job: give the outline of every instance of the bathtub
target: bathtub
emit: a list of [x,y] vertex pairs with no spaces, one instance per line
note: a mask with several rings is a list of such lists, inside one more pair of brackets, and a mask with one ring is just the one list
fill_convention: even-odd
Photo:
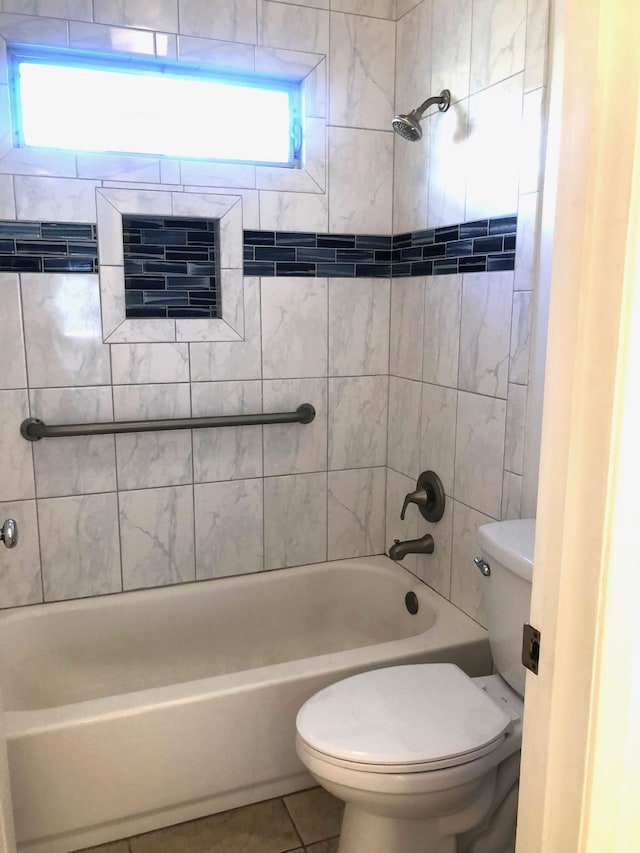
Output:
[[[360,671],[393,664],[452,660],[473,676],[491,672],[486,631],[405,570],[383,556],[312,565],[238,577],[27,608],[0,614],[0,671],[15,822],[20,851],[27,853],[65,853],[298,790],[314,784],[295,755],[295,716],[301,704],[316,691],[334,681]],[[419,611],[411,616],[405,605],[405,594],[412,589],[418,597]]]

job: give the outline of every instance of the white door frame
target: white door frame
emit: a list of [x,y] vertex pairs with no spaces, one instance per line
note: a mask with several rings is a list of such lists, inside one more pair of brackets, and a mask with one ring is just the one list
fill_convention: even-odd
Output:
[[556,0],[552,18],[552,60],[548,149],[542,233],[542,268],[550,257],[551,283],[534,578],[531,621],[542,633],[539,676],[528,675],[526,700],[517,853],[629,853],[640,848],[640,484],[640,6],[637,0]]

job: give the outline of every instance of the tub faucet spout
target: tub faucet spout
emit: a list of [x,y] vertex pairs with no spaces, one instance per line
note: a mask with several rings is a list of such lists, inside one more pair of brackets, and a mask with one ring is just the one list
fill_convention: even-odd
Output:
[[397,561],[401,561],[408,553],[423,554],[431,554],[434,550],[434,541],[431,534],[425,534],[423,537],[415,539],[402,541],[395,539],[393,544],[390,548],[388,554],[391,559]]

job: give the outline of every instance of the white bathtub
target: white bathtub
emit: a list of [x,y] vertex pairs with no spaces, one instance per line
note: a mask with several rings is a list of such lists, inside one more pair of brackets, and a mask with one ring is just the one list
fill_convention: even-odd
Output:
[[[27,853],[63,853],[294,791],[314,784],[294,754],[295,716],[301,704],[318,689],[351,673],[391,664],[427,661],[455,661],[472,676],[489,673],[491,664],[485,631],[386,556],[313,565],[253,575],[23,609],[0,614],[0,669],[15,819],[20,851]],[[413,617],[403,601],[408,590],[416,592],[420,607]]]

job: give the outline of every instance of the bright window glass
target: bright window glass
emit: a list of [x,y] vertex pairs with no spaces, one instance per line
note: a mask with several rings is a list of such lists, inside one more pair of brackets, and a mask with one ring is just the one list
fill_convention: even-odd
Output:
[[162,155],[183,158],[199,158],[292,166],[297,165],[299,133],[298,86],[277,81],[261,81],[182,72],[174,67],[137,66],[130,61],[119,66],[111,63],[72,59],[68,55],[36,57],[14,54],[13,59],[13,86],[19,145],[83,151]]

